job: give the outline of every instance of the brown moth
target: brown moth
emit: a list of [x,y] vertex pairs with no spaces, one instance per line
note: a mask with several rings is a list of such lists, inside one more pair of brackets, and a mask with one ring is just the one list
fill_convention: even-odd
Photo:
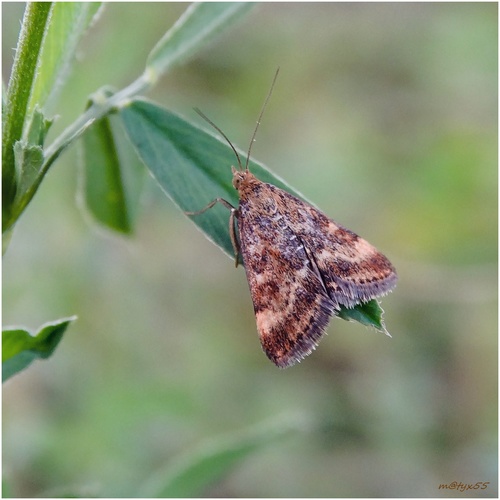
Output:
[[[196,212],[185,212],[189,215],[198,215],[219,203],[230,209],[229,226],[230,236],[238,265],[238,255],[242,256],[254,308],[259,336],[264,353],[279,367],[286,368],[301,360],[315,349],[331,317],[337,315],[341,307],[351,308],[386,294],[395,286],[397,279],[396,271],[388,259],[364,239],[330,219],[317,209],[276,186],[260,181],[248,169],[249,157],[258,127],[278,74],[278,69],[259,117],[249,148],[244,169],[236,150],[224,133],[200,111],[195,110],[224,137],[235,153],[240,169],[232,167],[233,185],[239,195],[238,209],[222,198],[217,198],[204,208]],[[236,235],[235,220],[238,226],[239,240]]]

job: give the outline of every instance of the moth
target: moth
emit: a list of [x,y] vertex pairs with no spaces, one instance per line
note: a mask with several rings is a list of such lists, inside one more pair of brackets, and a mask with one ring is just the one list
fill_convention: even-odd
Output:
[[232,143],[222,131],[200,111],[195,110],[223,136],[235,154],[239,168],[232,167],[232,183],[239,196],[239,207],[235,207],[223,198],[217,198],[199,211],[185,213],[189,215],[199,215],[219,203],[230,210],[229,231],[238,266],[238,256],[242,256],[254,308],[258,332],[263,350],[271,361],[281,368],[292,366],[312,352],[320,340],[331,317],[338,315],[341,307],[350,308],[386,294],[396,286],[397,274],[391,262],[373,246],[353,232],[329,218],[315,207],[275,186],[261,181],[250,172],[248,166],[252,145],[278,74],[278,69],[262,109],[250,143],[244,169],[239,155]]

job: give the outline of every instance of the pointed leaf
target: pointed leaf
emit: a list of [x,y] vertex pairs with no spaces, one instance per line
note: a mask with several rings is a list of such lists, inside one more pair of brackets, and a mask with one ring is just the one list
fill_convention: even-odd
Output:
[[26,329],[12,328],[4,329],[2,333],[2,377],[4,381],[23,370],[32,363],[32,361],[38,358],[45,359],[52,355],[54,351],[61,339],[67,327],[77,317],[71,317],[44,324],[33,337]]
[[371,301],[357,305],[351,309],[341,309],[338,315],[341,318],[345,320],[356,321],[366,326],[370,326],[390,336],[383,321],[383,311],[377,299],[372,299]]
[[223,30],[230,26],[249,11],[253,7],[253,3],[241,2],[203,2],[191,4],[175,24],[155,46],[148,57],[146,71],[152,71],[157,74],[162,74],[173,65],[184,61],[200,49],[204,47]]
[[36,106],[45,107],[46,103],[54,99],[68,73],[75,54],[77,44],[95,17],[101,6],[101,2],[54,2],[38,63],[38,70],[34,82],[29,104],[28,111],[32,111]]

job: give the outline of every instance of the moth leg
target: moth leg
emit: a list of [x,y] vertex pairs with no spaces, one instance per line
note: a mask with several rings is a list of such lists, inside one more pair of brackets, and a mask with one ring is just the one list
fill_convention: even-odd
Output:
[[235,225],[235,221],[238,215],[238,209],[232,208],[230,213],[229,224],[229,229],[230,237],[233,248],[235,255],[235,267],[238,267],[238,258],[240,254],[240,248],[239,243],[236,236]]
[[205,207],[197,211],[192,212],[190,211],[183,212],[189,216],[194,216],[199,215],[203,213],[213,207],[216,203],[220,203],[224,206],[230,210],[229,227],[229,232],[231,241],[235,255],[235,267],[239,266],[238,265],[238,259],[240,252],[239,244],[236,236],[235,227],[235,219],[238,214],[238,210],[226,200],[222,198],[216,198]]
[[231,211],[236,210],[234,206],[232,206],[229,202],[222,198],[216,198],[206,206],[203,208],[197,211],[192,212],[190,211],[185,211],[184,213],[189,216],[194,216],[199,215],[203,213],[213,207],[216,203],[220,203]]

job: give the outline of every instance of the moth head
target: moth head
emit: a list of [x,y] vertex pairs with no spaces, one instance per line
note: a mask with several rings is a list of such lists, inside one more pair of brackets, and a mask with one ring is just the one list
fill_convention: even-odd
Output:
[[247,179],[251,174],[248,170],[239,170],[232,166],[231,169],[232,169],[233,181],[232,179],[233,186],[236,190],[240,190],[240,189]]

